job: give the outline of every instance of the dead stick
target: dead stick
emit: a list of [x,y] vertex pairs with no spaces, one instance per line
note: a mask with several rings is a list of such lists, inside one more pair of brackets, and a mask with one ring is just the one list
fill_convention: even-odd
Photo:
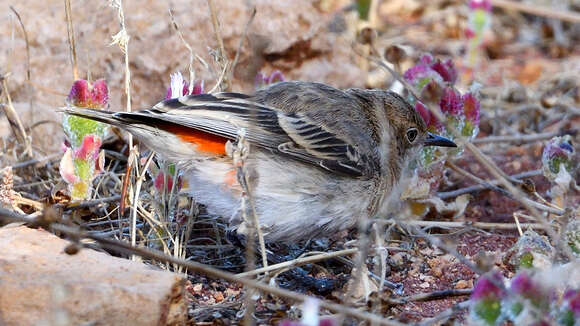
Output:
[[439,299],[448,297],[470,295],[474,289],[449,289],[443,290],[435,291],[427,293],[421,293],[404,297],[398,298],[391,298],[387,300],[390,302],[396,304],[405,304],[410,302],[421,301],[426,301]]

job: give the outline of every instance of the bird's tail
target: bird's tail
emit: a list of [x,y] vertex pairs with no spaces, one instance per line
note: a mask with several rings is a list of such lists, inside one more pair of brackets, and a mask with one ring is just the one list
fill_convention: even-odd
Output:
[[83,108],[67,108],[69,107],[61,109],[63,113],[84,118],[97,121],[108,124],[123,128],[124,125],[115,115],[116,112],[102,110]]

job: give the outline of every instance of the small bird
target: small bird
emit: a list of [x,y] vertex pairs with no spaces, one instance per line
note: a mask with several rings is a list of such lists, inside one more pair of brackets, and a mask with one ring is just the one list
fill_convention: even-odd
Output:
[[250,151],[244,163],[249,181],[253,203],[266,241],[292,241],[330,234],[353,226],[360,218],[386,215],[406,165],[422,146],[456,147],[455,143],[446,138],[427,132],[425,122],[412,106],[398,94],[384,90],[350,89],[343,91],[321,83],[293,81],[277,83],[248,95],[228,92],[213,94],[190,95],[163,101],[148,109],[132,113],[73,108],[65,109],[66,113],[111,124],[126,130],[168,160],[178,162],[188,178],[189,192],[199,202],[206,205],[210,214],[228,218],[233,230],[243,233],[241,206],[242,189],[237,178],[231,148],[243,128]]

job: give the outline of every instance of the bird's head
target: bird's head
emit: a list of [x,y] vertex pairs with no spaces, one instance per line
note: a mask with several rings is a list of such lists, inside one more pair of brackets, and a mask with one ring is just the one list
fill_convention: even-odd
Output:
[[393,129],[394,137],[400,151],[406,151],[413,148],[425,146],[458,147],[455,143],[449,139],[429,132],[423,119],[420,115],[406,100],[396,93],[388,92],[384,99],[384,103],[386,115],[389,124]]

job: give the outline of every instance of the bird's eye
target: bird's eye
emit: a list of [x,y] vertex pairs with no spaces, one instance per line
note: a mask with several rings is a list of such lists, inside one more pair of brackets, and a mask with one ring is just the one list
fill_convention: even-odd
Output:
[[418,135],[418,130],[415,128],[411,128],[407,130],[406,134],[407,140],[410,142],[408,143],[413,143],[417,137]]

